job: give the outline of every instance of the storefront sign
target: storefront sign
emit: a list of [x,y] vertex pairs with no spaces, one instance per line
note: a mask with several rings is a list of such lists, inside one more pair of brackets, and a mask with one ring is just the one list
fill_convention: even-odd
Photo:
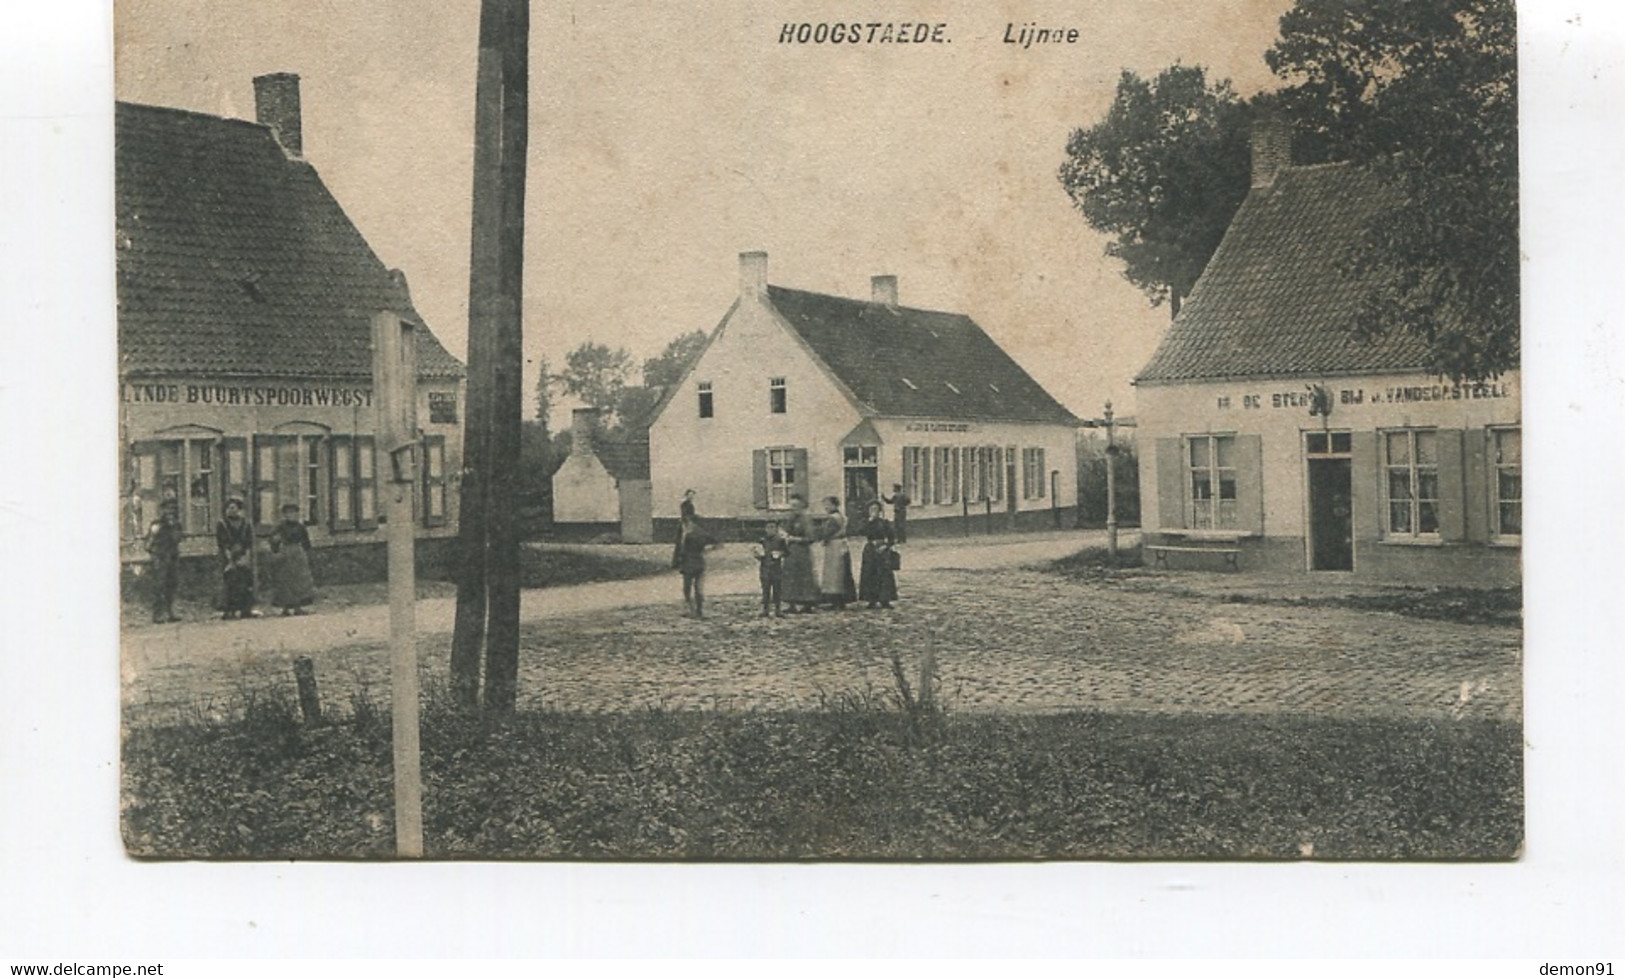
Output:
[[959,422],[910,422],[905,425],[905,431],[912,432],[961,433],[967,433],[976,430],[973,424]]
[[[1395,387],[1327,389],[1327,394],[1340,406],[1491,399],[1503,399],[1512,395],[1505,383],[1440,384]],[[1280,409],[1287,408],[1308,410],[1315,405],[1316,389],[1310,385],[1298,390],[1220,395],[1216,397],[1216,407],[1221,410],[1237,408],[1244,410]]]
[[372,406],[371,389],[357,387],[217,384],[124,383],[122,387],[122,399],[127,404],[177,404],[234,407],[277,407],[284,406],[349,408]]

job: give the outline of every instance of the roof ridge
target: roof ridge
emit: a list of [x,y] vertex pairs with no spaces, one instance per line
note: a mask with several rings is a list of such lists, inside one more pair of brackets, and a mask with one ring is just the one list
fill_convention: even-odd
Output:
[[115,106],[137,109],[144,111],[205,119],[210,121],[240,125],[270,131],[270,127],[257,121],[170,106],[163,106],[125,100],[115,100]]
[[768,289],[802,294],[880,308],[892,309],[901,312],[914,312],[961,318],[974,321],[968,313],[947,310],[905,305],[901,303],[891,304],[853,297],[777,285],[769,284]]

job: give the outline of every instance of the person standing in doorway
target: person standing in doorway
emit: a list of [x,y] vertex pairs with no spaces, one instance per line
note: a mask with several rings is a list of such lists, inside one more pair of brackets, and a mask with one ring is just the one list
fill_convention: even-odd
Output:
[[144,546],[151,557],[150,570],[152,581],[152,619],[155,624],[177,622],[181,619],[173,613],[173,605],[177,590],[181,535],[179,503],[172,495],[161,502],[159,519],[149,527]]
[[253,528],[244,514],[244,499],[233,494],[226,503],[224,518],[216,526],[217,547],[223,563],[223,582],[224,586],[223,619],[248,618],[259,617],[254,610],[254,585],[252,561],[254,542]]
[[893,507],[893,527],[896,543],[906,543],[906,522],[908,510],[913,501],[900,484],[894,482],[892,495],[881,497],[883,502]]

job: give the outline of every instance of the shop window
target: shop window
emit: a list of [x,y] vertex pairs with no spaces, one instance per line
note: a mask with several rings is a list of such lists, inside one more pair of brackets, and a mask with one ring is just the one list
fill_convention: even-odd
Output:
[[1230,435],[1198,435],[1188,437],[1186,454],[1188,527],[1194,529],[1225,529],[1238,527],[1237,491],[1238,487],[1235,460],[1235,437]]
[[132,445],[133,483],[129,523],[125,530],[130,539],[141,539],[148,525],[159,518],[161,501],[168,499],[176,503],[183,534],[194,536],[212,534],[215,522],[222,516],[224,499],[229,485],[224,444],[218,433],[211,433],[141,442]]
[[771,378],[769,387],[770,395],[770,412],[776,414],[784,414],[787,410],[787,391],[785,378]]
[[1024,499],[1045,499],[1047,477],[1045,448],[1023,448],[1022,455],[1024,486]]
[[443,436],[427,436],[424,440],[423,489],[424,501],[424,522],[426,526],[441,526],[447,522],[447,484],[445,468],[445,440]]
[[698,415],[701,419],[714,417],[714,403],[712,383],[708,381],[700,381],[698,385]]
[[1431,429],[1407,429],[1383,432],[1386,501],[1385,514],[1385,531],[1388,536],[1399,538],[1435,537],[1439,532],[1438,431]]
[[1495,536],[1504,539],[1521,537],[1522,496],[1521,485],[1521,428],[1499,428],[1490,430],[1493,443],[1495,471],[1494,490]]
[[457,396],[455,392],[436,392],[432,391],[428,393],[429,421],[433,424],[454,424],[458,422],[457,401]]
[[933,449],[930,470],[932,474],[930,497],[922,501],[933,502],[943,505],[957,503],[959,499],[960,467],[960,453],[958,448],[944,446]]

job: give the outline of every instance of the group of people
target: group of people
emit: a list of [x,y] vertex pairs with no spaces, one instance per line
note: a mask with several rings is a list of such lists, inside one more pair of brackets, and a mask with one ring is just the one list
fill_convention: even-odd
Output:
[[[223,518],[215,525],[215,540],[222,568],[222,618],[226,620],[261,617],[255,609],[255,583],[253,561],[256,534],[246,515],[243,497],[232,495],[226,502]],[[269,568],[273,604],[282,609],[282,615],[305,615],[316,597],[309,556],[312,546],[308,531],[299,518],[299,506],[290,503],[282,508],[282,520],[267,540],[272,557]],[[154,623],[180,622],[173,608],[178,588],[182,530],[178,498],[168,494],[160,503],[159,519],[149,527],[145,542],[150,561],[152,614]]]
[[[864,602],[868,609],[891,609],[897,598],[896,572],[900,569],[899,539],[879,500],[869,502],[863,522],[850,526],[835,495],[822,499],[823,518],[814,519],[803,496],[791,496],[789,516],[783,520],[769,520],[752,550],[759,564],[761,595],[760,617],[810,613],[821,607],[843,610],[855,602]],[[693,490],[688,490],[680,507],[681,524],[673,561],[682,574],[685,616],[703,618],[705,553],[720,542],[703,527],[694,509]],[[854,577],[849,539],[858,537],[864,540],[858,576]]]

